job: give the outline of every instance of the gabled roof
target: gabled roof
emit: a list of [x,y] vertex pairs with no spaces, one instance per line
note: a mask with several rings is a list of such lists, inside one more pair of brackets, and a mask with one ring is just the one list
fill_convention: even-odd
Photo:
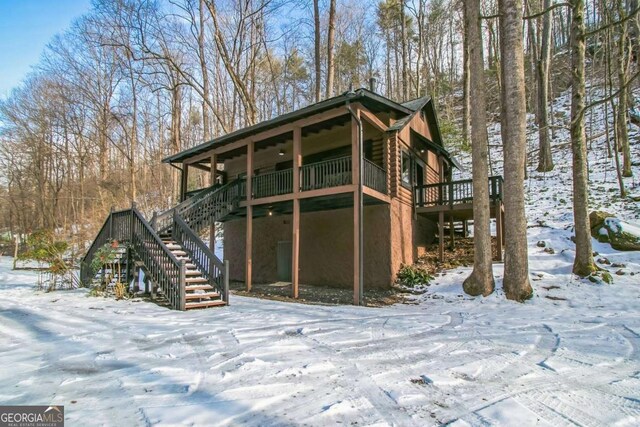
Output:
[[385,97],[370,91],[363,87],[353,92],[347,92],[332,98],[327,99],[289,113],[284,114],[248,127],[243,128],[211,140],[163,159],[163,163],[179,163],[189,158],[207,151],[216,146],[225,145],[263,131],[281,126],[331,109],[348,103],[359,102],[368,108],[376,110],[382,109],[408,115],[416,112],[407,106],[395,102]]
[[396,121],[393,125],[389,127],[388,131],[399,131],[403,129],[414,117],[431,99],[431,98],[427,96],[420,98],[414,100],[403,103],[402,105],[412,110],[411,114]]

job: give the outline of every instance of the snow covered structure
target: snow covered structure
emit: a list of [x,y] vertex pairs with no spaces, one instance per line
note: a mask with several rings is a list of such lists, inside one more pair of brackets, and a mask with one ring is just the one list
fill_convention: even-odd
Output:
[[[229,279],[243,281],[249,291],[253,281],[264,283],[279,281],[292,282],[292,297],[298,297],[298,283],[354,287],[354,304],[362,302],[362,289],[390,287],[401,264],[411,264],[439,234],[441,256],[443,256],[445,220],[453,231],[453,221],[465,222],[472,217],[472,180],[452,181],[452,169],[458,165],[443,145],[433,102],[428,96],[404,103],[397,103],[363,87],[214,139],[163,159],[181,170],[181,204],[153,218],[149,230],[157,234],[158,250],[165,246],[192,268],[173,276],[195,278],[212,288],[195,290],[191,297],[182,290],[160,290],[176,294],[176,308],[205,307],[208,300],[196,300],[198,294],[224,293],[220,285]],[[498,218],[498,252],[501,256],[502,202],[502,179],[493,176],[489,182],[493,216]],[[228,270],[198,237],[208,226],[210,233],[210,248],[214,244],[216,222],[224,228],[224,259],[229,261]],[[189,172],[195,169],[205,170],[210,176],[211,187],[192,189]]]

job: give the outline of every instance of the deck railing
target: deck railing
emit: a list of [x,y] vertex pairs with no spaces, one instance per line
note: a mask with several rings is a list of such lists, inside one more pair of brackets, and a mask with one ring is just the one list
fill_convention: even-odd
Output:
[[293,191],[293,168],[284,170],[260,174],[253,177],[252,184],[253,198],[260,198],[292,193]]
[[364,185],[383,194],[387,194],[387,176],[386,171],[374,163],[366,159],[364,161]]
[[[470,178],[466,180],[462,180],[431,184],[421,185],[414,187],[414,194],[416,207],[431,207],[469,203],[473,202],[473,182]],[[490,200],[493,201],[502,200],[503,177],[499,176],[491,176],[488,181]]]
[[301,191],[305,191],[347,185],[352,183],[351,156],[346,156],[340,158],[322,161],[301,166]]
[[[212,208],[212,205],[229,195],[236,197],[240,200],[246,200],[246,179],[240,178],[234,182],[223,186],[218,185],[190,192],[190,197],[175,207],[154,217],[152,224],[157,231],[162,233],[170,230],[173,223],[173,211],[176,210],[181,213],[190,227],[197,231],[191,223],[192,219],[205,216],[210,212],[205,212],[202,208]],[[300,191],[308,191],[352,184],[352,160],[350,155],[338,158],[303,165],[300,169]],[[269,172],[255,175],[252,179],[252,198],[257,199],[293,193],[293,168],[279,171]],[[387,194],[387,172],[382,168],[369,160],[364,159],[364,185],[381,193]],[[228,194],[230,185],[234,194]]]

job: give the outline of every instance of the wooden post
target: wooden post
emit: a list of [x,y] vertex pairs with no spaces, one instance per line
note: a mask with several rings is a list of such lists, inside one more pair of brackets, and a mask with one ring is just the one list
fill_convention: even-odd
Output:
[[501,215],[501,225],[502,235],[502,239],[501,239],[503,247],[505,246],[505,232],[504,234],[505,226],[504,207],[502,201],[499,202],[499,203]]
[[495,207],[496,215],[496,231],[497,261],[502,261],[503,257],[502,258],[503,235],[503,218],[501,204],[498,200]]
[[439,200],[438,204],[440,209],[438,222],[439,232],[439,258],[440,262],[444,262],[444,211],[441,209],[444,209],[444,195],[443,193],[446,187],[443,184],[445,179],[444,174],[444,158],[440,155],[438,156],[439,176],[439,183],[442,184],[438,186],[438,194]]
[[14,235],[14,239],[15,243],[14,248],[13,267],[13,268],[11,269],[16,270],[18,254],[19,238],[18,234]]
[[300,229],[300,202],[298,198],[293,198],[293,215],[292,254],[292,274],[291,278],[292,282],[292,297],[297,299],[299,295],[299,251]]
[[180,202],[184,201],[186,197],[186,193],[188,189],[188,177],[189,165],[185,163],[183,163],[183,167],[181,177],[181,183],[180,192],[181,190],[180,198],[179,202]]
[[439,218],[438,222],[439,232],[438,231],[439,237],[439,258],[440,262],[444,262],[444,211],[441,210],[439,213]]
[[[217,163],[217,157],[215,153],[212,153],[211,157],[210,166],[210,185],[214,185],[216,181]],[[215,254],[216,234],[215,222],[213,220],[210,225],[209,236],[209,246],[212,252]]]
[[252,140],[250,140],[247,145],[247,162],[246,185],[247,213],[246,220],[246,245],[245,254],[246,258],[245,267],[245,277],[246,291],[250,293],[252,286],[252,242],[253,212],[252,199],[253,157],[254,145]]
[[468,222],[465,218],[465,220],[463,220],[463,236],[464,238],[468,237]]
[[302,135],[300,126],[293,129],[293,189],[294,197],[293,201],[292,242],[292,272],[291,276],[292,286],[292,297],[297,299],[299,295],[299,253],[300,231],[300,202],[298,196],[300,189],[301,144]]
[[180,305],[179,309],[182,311],[186,311],[186,262],[184,259],[180,261],[180,277],[179,281],[180,301]]
[[229,294],[229,260],[224,260],[224,301],[225,301],[228,306],[230,301]]
[[[353,195],[354,231],[354,259],[354,290],[353,301],[354,305],[361,305],[362,277],[364,271],[361,271],[362,265],[362,252],[364,249],[362,246],[363,238],[362,233],[363,221],[362,210],[362,187],[360,166],[361,148],[360,144],[361,140],[360,133],[361,129],[358,122],[360,116],[352,117],[351,124],[352,144],[352,183],[357,185]],[[359,110],[356,114],[359,114]]]
[[454,219],[452,214],[451,214],[449,219],[450,231],[450,245],[452,251],[454,248],[455,235],[454,224]]

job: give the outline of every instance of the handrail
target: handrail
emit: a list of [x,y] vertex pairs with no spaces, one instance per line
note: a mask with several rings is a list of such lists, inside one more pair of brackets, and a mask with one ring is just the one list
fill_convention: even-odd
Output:
[[300,180],[302,191],[333,187],[351,184],[352,180],[351,156],[345,156],[339,158],[326,160],[305,165],[300,168],[301,175]]
[[92,277],[93,273],[89,267],[96,251],[111,239],[129,243],[130,247],[140,261],[144,264],[146,272],[159,287],[168,300],[172,308],[185,310],[185,262],[179,260],[169,249],[151,226],[136,208],[132,208],[115,212],[111,211],[99,233],[83,260],[81,268],[81,282],[86,285]]
[[208,281],[211,286],[226,298],[224,286],[224,273],[225,269],[224,264],[214,253],[195,233],[180,216],[177,212],[174,212],[174,225],[172,231],[172,239],[180,244],[201,273]]
[[[420,185],[414,186],[414,200],[417,207],[425,207],[449,205],[464,203],[471,203],[473,200],[473,179],[466,179],[464,180],[452,181]],[[491,176],[488,181],[490,200],[495,201],[502,200],[503,194],[503,180],[502,176]]]
[[379,166],[368,159],[364,159],[364,185],[384,194],[387,194],[387,174],[385,170]]
[[177,210],[180,211],[184,210],[190,207],[213,192],[215,192],[225,187],[218,184],[214,184],[201,190],[195,194],[169,209],[158,214],[154,213],[154,217],[152,218],[151,225],[159,232],[165,231],[171,227],[173,216],[173,212]]
[[229,183],[215,191],[208,194],[193,205],[178,211],[178,212],[185,222],[196,234],[200,232],[202,228],[224,217],[237,208],[244,194],[245,182],[240,178]]
[[171,252],[158,235],[135,207],[131,211],[131,243],[132,249],[143,263],[149,275],[160,288],[173,309],[185,310],[185,262],[180,260]]
[[255,199],[272,196],[293,193],[293,168],[255,175],[252,180],[253,199]]
[[110,228],[112,211],[109,215],[106,219],[96,237],[87,251],[81,262],[80,281],[83,286],[87,286],[92,278],[94,273],[91,269],[91,264],[95,254],[100,247],[107,243],[110,237]]

